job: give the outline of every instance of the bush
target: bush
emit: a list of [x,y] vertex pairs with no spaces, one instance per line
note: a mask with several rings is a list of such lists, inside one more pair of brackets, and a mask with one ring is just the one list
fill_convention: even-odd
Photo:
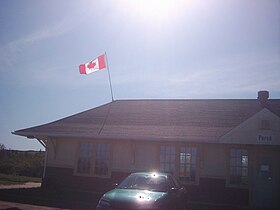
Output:
[[3,150],[2,150],[0,150],[0,173],[10,174],[23,176],[36,177],[42,177],[43,169],[44,156],[44,152],[26,151]]

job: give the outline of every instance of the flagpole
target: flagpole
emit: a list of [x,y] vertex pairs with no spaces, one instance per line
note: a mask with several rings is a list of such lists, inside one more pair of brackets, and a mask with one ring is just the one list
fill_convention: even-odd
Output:
[[108,58],[106,52],[105,53],[106,59],[107,69],[109,81],[111,94],[112,99],[112,103],[114,100],[113,93],[111,79],[109,68],[108,62]]

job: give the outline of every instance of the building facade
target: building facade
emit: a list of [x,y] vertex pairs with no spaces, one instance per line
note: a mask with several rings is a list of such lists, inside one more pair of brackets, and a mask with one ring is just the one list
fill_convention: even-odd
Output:
[[257,99],[184,100],[118,100],[90,110],[48,124],[20,130],[13,132],[15,134],[37,139],[46,147],[47,153],[44,181],[45,186],[88,191],[104,192],[112,188],[113,183],[118,183],[131,172],[148,171],[159,171],[173,173],[187,188],[190,201],[212,203],[259,207],[279,207],[280,185],[280,99],[268,99],[268,92],[260,91]]

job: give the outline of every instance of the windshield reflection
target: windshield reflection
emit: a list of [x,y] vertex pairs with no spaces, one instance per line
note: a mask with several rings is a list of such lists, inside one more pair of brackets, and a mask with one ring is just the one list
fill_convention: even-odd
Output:
[[121,189],[137,189],[142,190],[157,191],[164,192],[168,191],[169,188],[166,177],[164,176],[155,176],[154,174],[148,175],[136,174],[128,177],[116,188]]

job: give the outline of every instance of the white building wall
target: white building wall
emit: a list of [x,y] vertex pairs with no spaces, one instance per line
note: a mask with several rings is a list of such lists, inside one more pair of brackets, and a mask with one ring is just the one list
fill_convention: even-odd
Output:
[[206,145],[202,145],[200,153],[200,159],[201,157],[200,166],[200,177],[215,178],[225,178],[227,169],[226,167],[227,165],[228,150],[222,145],[212,144],[208,144]]
[[59,167],[70,168],[74,168],[76,163],[76,158],[78,145],[79,145],[77,140],[71,139],[49,139],[47,143],[48,152],[47,159],[47,164],[48,166]]
[[158,145],[154,143],[148,142],[135,142],[135,162],[133,166],[132,164],[132,169],[135,171],[156,171],[158,167],[159,163]]
[[112,150],[112,171],[118,171],[129,172],[130,170],[131,161],[132,155],[130,142],[128,141],[120,141],[120,142],[112,144],[113,149]]
[[112,171],[125,172],[148,171],[156,170],[158,165],[158,146],[155,144],[147,142],[127,141],[119,141],[118,143],[114,143],[113,146],[112,169]]

